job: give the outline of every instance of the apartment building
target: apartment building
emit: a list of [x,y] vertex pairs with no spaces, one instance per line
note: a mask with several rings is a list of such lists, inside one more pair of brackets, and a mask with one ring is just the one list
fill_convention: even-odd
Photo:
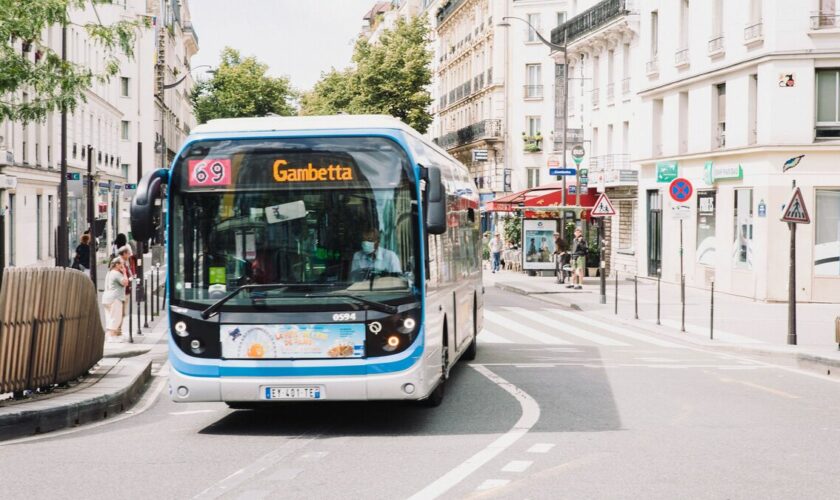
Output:
[[[88,38],[84,25],[89,22],[111,23],[120,20],[148,20],[148,28],[138,29],[133,57],[119,57],[120,73],[105,82],[96,81],[76,108],[67,114],[68,216],[68,234],[70,249],[75,248],[81,235],[87,228],[87,183],[88,147],[92,148],[94,215],[102,231],[101,244],[103,248],[120,232],[129,231],[128,207],[137,179],[138,150],[142,150],[145,171],[154,166],[154,141],[157,116],[153,113],[157,32],[163,24],[152,9],[162,1],[122,0],[99,5],[95,13],[91,7],[70,13],[72,23],[67,29],[67,59],[98,74],[104,73],[105,52]],[[61,147],[61,114],[55,111],[42,122],[24,124],[6,120],[0,124],[0,265],[8,266],[53,265],[55,261],[56,235],[58,224]],[[45,30],[42,39],[51,49],[61,53],[61,27],[55,26]],[[20,101],[31,99],[33,95],[24,88],[8,98]],[[192,109],[181,105],[179,112],[182,122],[190,124]],[[186,2],[164,1],[164,8],[186,9]],[[35,60],[39,53],[22,45],[18,48]]]
[[[636,244],[640,274],[659,275],[667,281],[680,281],[680,240],[687,285],[706,286],[714,280],[716,290],[767,301],[787,300],[789,229],[779,218],[791,195],[793,182],[801,189],[812,221],[797,230],[797,293],[798,300],[836,302],[840,294],[840,170],[836,167],[840,145],[840,32],[835,1],[813,0],[794,2],[779,0],[712,1],[680,0],[646,0],[639,3],[639,43],[645,55],[644,74],[635,89],[641,101],[638,116],[639,127],[647,132],[631,143],[631,159],[641,167],[637,202],[641,210]],[[666,188],[674,174],[688,179],[695,185],[690,214],[681,227]],[[785,160],[805,154],[798,166],[784,173]]]
[[[567,62],[569,69],[569,96],[568,111],[569,127],[576,142],[585,146],[586,154],[579,167],[589,185],[581,188],[607,193],[616,211],[616,216],[605,219],[605,237],[608,241],[607,268],[629,276],[637,272],[637,241],[638,211],[637,202],[638,168],[631,160],[632,147],[646,134],[645,128],[638,126],[637,114],[641,101],[636,92],[644,73],[639,38],[639,16],[632,3],[622,0],[590,1],[577,2],[578,12],[565,23],[552,30],[552,43],[566,47],[565,57],[561,50],[553,52],[557,63]],[[562,109],[558,103],[558,124],[562,119]]]

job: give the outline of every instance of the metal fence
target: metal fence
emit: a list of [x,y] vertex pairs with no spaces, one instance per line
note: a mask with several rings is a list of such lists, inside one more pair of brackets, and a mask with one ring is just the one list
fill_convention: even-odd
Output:
[[104,333],[94,288],[89,277],[82,272],[67,268],[20,268],[4,270],[0,290],[0,393],[21,392],[63,383],[83,375],[103,357]]

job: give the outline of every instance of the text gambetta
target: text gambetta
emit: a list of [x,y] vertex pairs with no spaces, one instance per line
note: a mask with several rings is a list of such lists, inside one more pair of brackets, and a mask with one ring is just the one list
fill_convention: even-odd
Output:
[[289,167],[287,160],[279,159],[273,163],[273,176],[275,181],[279,183],[294,182],[307,182],[350,181],[354,180],[353,170],[350,166],[334,165],[330,165],[326,167],[314,167],[311,162],[305,167]]

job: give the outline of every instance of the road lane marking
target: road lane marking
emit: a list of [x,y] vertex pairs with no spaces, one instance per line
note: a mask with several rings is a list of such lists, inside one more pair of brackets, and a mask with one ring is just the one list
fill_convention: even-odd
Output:
[[606,330],[606,331],[644,342],[659,346],[680,349],[685,349],[687,346],[660,339],[636,332],[626,328],[596,320],[589,316],[584,315],[580,313],[573,313],[557,309],[549,311],[551,314],[574,320],[588,325]]
[[470,364],[470,366],[516,399],[520,405],[522,413],[519,419],[508,432],[500,436],[487,446],[418,492],[411,496],[409,500],[427,500],[436,498],[442,495],[515,443],[529,431],[540,418],[540,408],[537,402],[529,395],[521,389],[495,374],[483,365],[477,364]]
[[526,452],[533,453],[546,453],[552,449],[556,445],[551,443],[537,443],[530,447]]
[[485,327],[479,335],[478,338],[482,343],[513,343],[512,341],[505,338],[490,331],[489,332]]
[[546,333],[519,323],[495,312],[484,309],[484,315],[485,319],[493,323],[509,330],[513,333],[525,336],[544,344],[572,344],[570,342],[560,339]]
[[530,467],[533,463],[533,461],[515,460],[511,461],[502,468],[502,472],[523,472]]
[[541,324],[565,334],[571,335],[603,346],[615,346],[628,347],[629,344],[596,333],[590,332],[572,325],[554,319],[548,316],[535,311],[526,310],[522,308],[507,308],[507,310],[518,316],[528,319],[533,319]]
[[507,479],[488,479],[483,482],[477,487],[476,491],[484,491],[503,486],[509,483],[511,481]]
[[735,379],[719,377],[719,380],[724,383],[735,383],[782,397],[790,399],[799,399],[800,397],[786,392],[759,384],[752,382]]

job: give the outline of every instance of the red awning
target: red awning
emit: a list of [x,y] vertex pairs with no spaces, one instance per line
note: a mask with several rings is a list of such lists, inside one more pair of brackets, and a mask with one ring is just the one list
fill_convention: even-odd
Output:
[[[496,198],[485,205],[485,211],[506,212],[512,212],[517,209],[526,207],[545,208],[555,206],[560,207],[562,200],[562,182],[556,182]],[[592,208],[598,196],[594,189],[590,189],[587,194],[581,195],[580,206],[587,208]],[[577,204],[576,195],[567,193],[566,200],[568,206]],[[567,188],[574,186],[576,182],[569,180],[567,184]]]

